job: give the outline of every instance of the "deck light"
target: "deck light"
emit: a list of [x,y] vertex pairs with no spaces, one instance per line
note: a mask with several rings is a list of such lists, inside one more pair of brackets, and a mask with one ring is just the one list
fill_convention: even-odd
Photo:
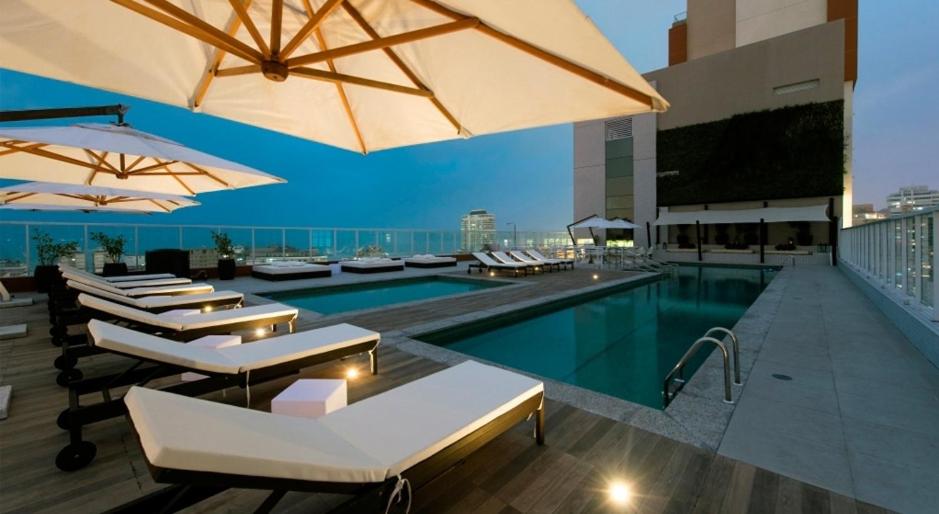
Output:
[[346,377],[349,381],[350,380],[357,378],[359,375],[359,371],[357,368],[351,367],[347,369],[346,373]]
[[599,278],[598,274],[593,274],[592,277],[595,281],[596,280]]
[[203,312],[207,313],[212,312],[213,308],[211,305],[208,305],[204,307]]
[[614,505],[623,506],[627,505],[630,501],[632,497],[632,492],[630,488],[626,483],[617,481],[610,484],[608,491],[608,495],[610,500]]
[[495,272],[490,271],[492,272],[489,273],[490,277],[494,277],[495,276]]
[[263,337],[266,333],[266,330],[262,328],[257,328],[255,331],[255,336],[261,338],[259,337]]

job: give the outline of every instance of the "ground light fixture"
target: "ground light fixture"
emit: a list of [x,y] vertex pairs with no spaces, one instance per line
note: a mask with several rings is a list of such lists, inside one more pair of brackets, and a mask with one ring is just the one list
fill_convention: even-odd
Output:
[[629,504],[633,495],[632,491],[629,485],[622,481],[612,481],[609,485],[607,493],[610,503],[617,506],[625,506]]
[[351,380],[357,378],[359,375],[359,371],[357,368],[353,367],[349,367],[346,371],[345,375],[346,379]]
[[598,280],[599,276],[599,275],[595,273],[595,274],[592,275],[593,280]]
[[266,330],[262,328],[258,328],[256,329],[255,330],[255,336],[261,338],[259,337],[263,337],[266,333]]
[[203,310],[204,313],[208,313],[213,311],[213,307],[210,305],[208,305],[204,307]]

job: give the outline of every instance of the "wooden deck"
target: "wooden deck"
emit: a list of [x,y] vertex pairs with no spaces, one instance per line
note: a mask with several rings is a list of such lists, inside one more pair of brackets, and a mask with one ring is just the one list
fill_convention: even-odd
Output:
[[[547,401],[547,446],[535,446],[528,424],[521,425],[492,442],[445,475],[415,493],[413,512],[468,512],[489,513],[541,512],[740,512],[777,513],[803,512],[872,513],[884,510],[800,482],[553,401]],[[48,320],[45,305],[0,310],[0,325],[27,321],[30,332],[28,337],[0,342],[0,384],[14,385],[10,417],[0,423],[0,512],[98,512],[160,487],[151,480],[137,445],[123,418],[94,425],[86,429],[86,439],[98,444],[98,457],[88,468],[69,474],[57,470],[53,463],[56,453],[68,442],[67,434],[56,427],[55,418],[66,405],[66,392],[54,383],[55,372],[51,364],[58,351],[48,340]],[[368,313],[353,321],[373,329],[389,330],[518,299],[495,290],[488,294],[435,302],[430,306],[403,307]],[[381,374],[376,377],[365,375],[349,383],[350,403],[439,370],[443,365],[389,348],[381,348]],[[234,489],[196,506],[190,512],[250,512],[260,504],[266,493]],[[291,493],[282,500],[275,512],[325,512],[345,501],[346,497]],[[524,292],[527,296],[590,284],[593,278],[586,271],[529,279],[538,283]],[[631,483],[636,495],[628,508],[616,508],[606,501],[605,490],[610,479],[621,479]],[[104,354],[80,363],[87,376],[119,369],[128,361]],[[268,409],[270,398],[293,380],[293,378],[252,387],[253,408]],[[309,368],[302,375],[310,377],[339,377],[349,365],[367,367],[365,358]],[[210,398],[231,403],[244,402],[243,391],[234,389]]]

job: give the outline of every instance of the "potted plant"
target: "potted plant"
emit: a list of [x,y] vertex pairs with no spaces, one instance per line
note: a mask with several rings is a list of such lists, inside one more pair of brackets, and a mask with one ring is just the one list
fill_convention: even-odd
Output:
[[218,275],[220,280],[232,280],[235,276],[236,266],[236,262],[234,258],[234,251],[232,242],[229,236],[223,232],[213,232],[212,237],[215,244],[218,256]]
[[128,272],[127,264],[120,260],[124,254],[124,248],[126,241],[123,235],[111,237],[102,232],[94,232],[89,237],[98,244],[106,253],[108,262],[104,263],[103,272],[103,276],[115,276],[126,275]]
[[73,241],[56,243],[48,233],[38,230],[34,234],[33,239],[36,243],[37,255],[39,262],[34,271],[34,279],[39,292],[49,292],[54,284],[59,278],[57,262],[60,258],[72,255],[78,251],[78,244]]

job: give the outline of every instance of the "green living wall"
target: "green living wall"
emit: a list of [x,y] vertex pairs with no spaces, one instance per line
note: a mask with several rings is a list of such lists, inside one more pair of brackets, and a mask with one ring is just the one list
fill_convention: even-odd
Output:
[[844,170],[843,101],[832,101],[736,115],[728,119],[659,131],[657,137],[657,192],[659,205],[674,205],[842,195]]

